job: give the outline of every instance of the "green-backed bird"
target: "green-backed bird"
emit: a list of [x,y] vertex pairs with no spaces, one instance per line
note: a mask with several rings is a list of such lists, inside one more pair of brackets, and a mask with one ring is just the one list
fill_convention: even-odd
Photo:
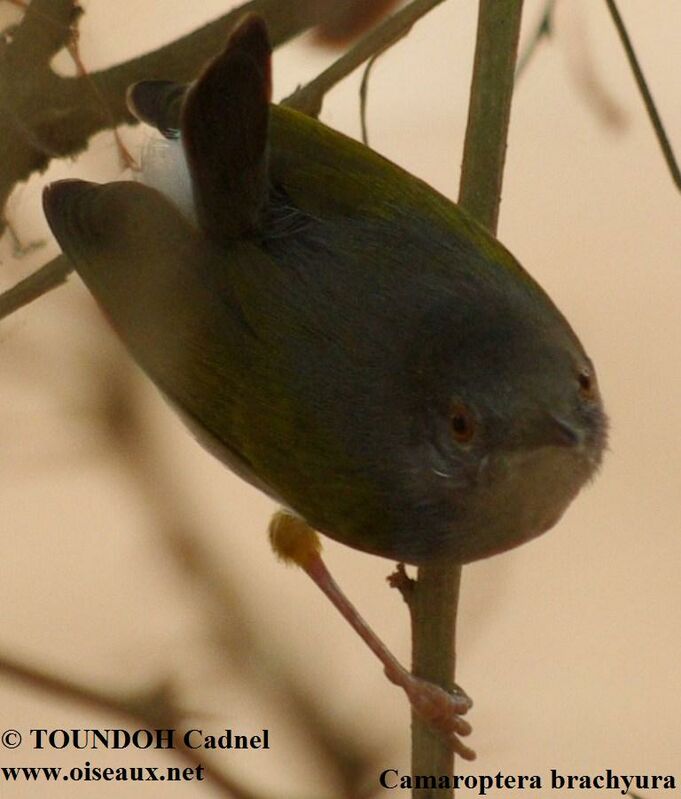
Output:
[[[45,190],[44,210],[54,235],[135,359],[206,447],[241,477],[271,496],[286,509],[271,526],[277,549],[300,563],[331,595],[336,590],[319,557],[311,529],[365,552],[416,564],[444,556],[464,563],[506,550],[550,529],[600,464],[607,426],[592,363],[571,327],[547,295],[495,238],[439,193],[368,148],[293,110],[271,104],[270,47],[263,19],[250,15],[235,30],[225,48],[190,86],[154,80],[130,88],[130,108],[167,138],[150,156],[143,181],[97,185],[81,181],[58,181]],[[419,682],[379,652],[391,679],[404,687],[415,707],[449,736],[463,755],[471,753],[456,737],[469,729],[456,715],[468,708],[467,700]],[[365,637],[354,608],[331,596]]]

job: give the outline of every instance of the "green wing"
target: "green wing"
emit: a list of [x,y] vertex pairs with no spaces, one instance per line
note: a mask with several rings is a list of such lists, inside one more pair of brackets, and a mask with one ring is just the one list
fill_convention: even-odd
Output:
[[[324,218],[364,214],[386,220],[396,218],[421,219],[440,227],[447,236],[454,236],[475,249],[493,265],[513,271],[535,289],[539,288],[501,243],[456,205],[423,182],[364,145],[303,114],[281,105],[271,105],[269,109],[269,175],[272,183],[283,187],[299,209],[314,216]],[[163,81],[146,81],[131,87],[128,98],[132,111],[141,120],[154,125],[165,135],[173,135],[182,125],[183,99],[190,87]],[[208,93],[215,103],[229,104],[235,98],[219,97],[219,86]],[[241,105],[241,117],[251,118],[242,96],[235,101]],[[245,136],[241,130],[241,140],[248,142],[259,138],[259,134]],[[234,114],[225,113],[223,123],[234,118]],[[246,207],[254,206],[249,197]],[[258,161],[254,155],[245,160]],[[225,141],[224,135],[214,139]],[[234,223],[228,219],[230,231]]]
[[397,215],[403,218],[421,219],[440,227],[446,235],[459,238],[470,244],[490,261],[525,276],[525,272],[504,246],[456,205],[422,181],[364,145],[303,114],[283,106],[272,106],[270,120],[270,172],[273,182],[282,184],[298,207],[314,215],[324,217],[339,215],[351,216],[362,213],[391,221]]
[[253,334],[238,307],[228,271],[238,269],[239,261],[254,256],[262,261],[265,257],[249,245],[236,243],[230,255],[220,257],[172,205],[156,191],[137,183],[123,182],[100,185],[75,180],[59,182],[45,189],[44,209],[54,235],[136,361],[152,379],[205,446],[246,479],[272,495],[277,493],[257,476],[247,459],[238,427],[245,424],[242,399],[251,389],[243,382],[257,371],[258,349],[253,346]]

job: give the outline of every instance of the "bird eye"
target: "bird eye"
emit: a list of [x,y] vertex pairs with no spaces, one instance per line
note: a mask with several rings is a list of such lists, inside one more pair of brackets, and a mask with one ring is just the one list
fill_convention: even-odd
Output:
[[470,443],[474,436],[476,431],[476,420],[471,410],[463,402],[457,401],[452,404],[450,412],[450,427],[452,436],[457,443],[464,445]]
[[582,369],[578,376],[579,392],[582,398],[587,400],[591,400],[595,398],[597,393],[595,376],[587,369]]

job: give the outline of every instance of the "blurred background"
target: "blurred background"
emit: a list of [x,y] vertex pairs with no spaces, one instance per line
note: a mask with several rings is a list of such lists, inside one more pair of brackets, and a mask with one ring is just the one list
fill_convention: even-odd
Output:
[[[175,726],[254,733],[269,728],[271,750],[216,754],[215,763],[260,796],[319,797],[381,796],[376,775],[386,767],[409,773],[409,712],[401,693],[386,681],[377,662],[303,573],[276,562],[265,534],[274,505],[204,452],[126,356],[77,277],[0,325],[0,500],[3,552],[0,562],[1,652],[104,691],[127,693],[168,685],[189,715]],[[476,701],[471,715],[477,763],[457,765],[460,774],[568,774],[681,774],[679,755],[681,613],[679,570],[681,558],[681,208],[604,2],[557,2],[552,39],[542,41],[519,81],[513,108],[499,236],[554,299],[579,334],[596,365],[612,424],[611,446],[600,475],[549,534],[511,553],[465,567],[459,624],[457,680]],[[457,194],[478,5],[472,0],[449,0],[430,14],[375,64],[369,88],[368,124],[371,146],[455,200]],[[80,54],[89,71],[102,69],[173,40],[237,5],[226,0],[137,2],[88,0],[80,26]],[[24,246],[43,239],[45,244],[17,258],[9,234],[0,241],[0,290],[8,287],[58,253],[39,208],[44,182],[68,176],[104,181],[122,174],[111,132],[95,136],[88,151],[74,161],[53,161],[47,173],[17,187],[6,212]],[[621,0],[620,7],[676,151],[681,151],[680,50],[681,4]],[[404,662],[409,662],[409,624],[403,600],[384,581],[395,565],[325,540],[326,561],[355,604]],[[129,720],[40,694],[0,673],[0,727],[130,727]],[[1,765],[175,765],[172,756],[151,752],[33,752],[28,746],[0,754]],[[307,34],[275,51],[275,99],[283,98],[338,56]],[[359,137],[359,71],[326,96],[321,119],[351,136]],[[71,797],[70,783],[45,786],[0,783],[1,797]],[[89,797],[142,795],[141,786],[99,782],[82,786]],[[541,15],[545,3],[527,0],[521,50]],[[222,795],[208,783],[186,783],[173,789],[186,798]],[[125,126],[119,134],[134,156],[145,133]],[[53,64],[62,74],[74,74],[73,62],[62,52]],[[22,13],[5,2],[0,5],[3,27]]]

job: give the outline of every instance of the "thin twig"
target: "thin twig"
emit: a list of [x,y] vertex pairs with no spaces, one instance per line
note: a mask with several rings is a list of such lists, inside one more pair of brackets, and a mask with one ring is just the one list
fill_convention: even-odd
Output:
[[364,70],[360,86],[360,117],[362,141],[367,146],[369,146],[367,119],[367,112],[368,92],[369,80],[372,69],[375,63],[383,51],[381,51],[372,56],[367,63]]
[[55,288],[65,283],[69,275],[73,269],[72,265],[64,255],[59,255],[11,288],[0,295],[0,320],[6,317]]
[[642,70],[622,17],[614,0],[606,0],[606,4],[609,10],[625,52],[647,112],[673,181],[676,187],[681,191],[681,172],[671,144]]
[[397,12],[367,34],[323,72],[305,86],[300,87],[281,103],[314,117],[318,117],[322,107],[324,96],[336,85],[371,57],[393,45],[407,34],[416,22],[444,0],[413,0],[409,5]]
[[557,0],[547,0],[538,22],[534,30],[526,44],[522,52],[519,56],[515,72],[515,81],[517,82],[520,76],[526,69],[542,41],[551,37],[553,30],[553,17]]
[[[408,594],[403,594],[408,600],[412,631],[412,671],[418,677],[441,686],[449,691],[454,688],[456,622],[462,569],[460,564],[443,560],[419,566],[416,580]],[[454,774],[454,754],[451,746],[412,710],[412,733],[411,772],[415,774]],[[412,794],[413,799],[451,799],[454,791],[447,789],[416,788]]]
[[98,87],[89,77],[89,73],[82,58],[80,50],[80,32],[78,23],[79,17],[73,21],[71,28],[71,36],[67,44],[67,49],[76,69],[77,75],[85,80],[93,94],[95,101],[101,104],[103,111],[110,117],[110,125],[119,156],[121,168],[139,171],[139,166],[124,144],[105,98]]

